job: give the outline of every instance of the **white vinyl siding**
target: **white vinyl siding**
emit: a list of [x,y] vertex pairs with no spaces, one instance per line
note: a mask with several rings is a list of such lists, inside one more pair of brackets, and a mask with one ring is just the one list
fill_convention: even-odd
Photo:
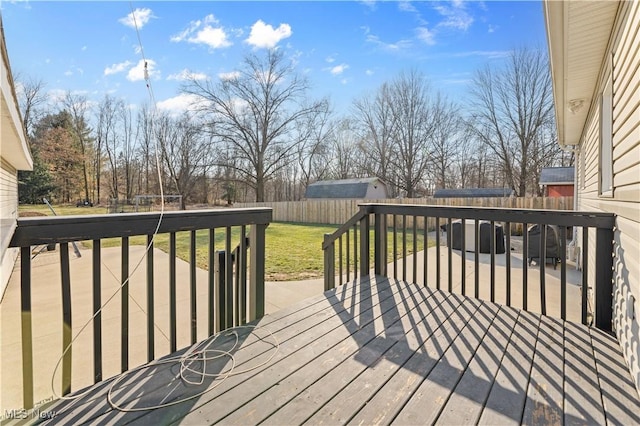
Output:
[[612,121],[613,107],[613,100],[612,83],[609,77],[603,89],[601,98],[600,117],[600,135],[599,158],[599,191],[600,195],[611,196],[613,191],[612,136],[612,131],[613,125]]
[[[609,47],[610,56],[604,58],[600,82],[594,93],[605,93],[608,80],[612,87],[611,144],[612,148],[610,160],[599,156],[602,115],[601,97],[594,99],[588,120],[582,134],[579,164],[585,167],[579,172],[585,186],[578,185],[578,209],[585,211],[601,211],[615,213],[617,217],[614,244],[614,328],[636,384],[640,390],[640,333],[640,221],[640,2],[621,2]],[[606,188],[601,188],[601,179],[599,168],[602,163],[611,163],[611,189],[609,197],[603,197],[600,188],[607,195]],[[593,265],[597,260],[593,258],[588,261]],[[596,244],[594,239],[589,244]]]
[[[18,186],[17,179],[17,171],[2,159],[0,170],[0,218],[2,222],[2,229],[5,230],[5,227],[15,224],[18,214],[18,195],[17,190]],[[2,246],[1,248],[3,253],[8,244],[8,241],[5,242],[3,236]]]
[[17,171],[5,161],[1,159],[0,166],[0,300],[2,297],[17,255],[17,249],[9,249],[8,246],[15,227],[18,214]]

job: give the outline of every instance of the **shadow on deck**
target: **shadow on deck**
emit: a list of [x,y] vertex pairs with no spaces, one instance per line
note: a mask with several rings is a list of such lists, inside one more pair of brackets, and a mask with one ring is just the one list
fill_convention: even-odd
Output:
[[[258,329],[239,328],[237,337],[225,332],[208,347],[233,354],[209,353],[210,361],[183,362],[193,370],[184,376],[196,385],[179,379],[181,352],[130,372],[119,382],[108,381],[97,384],[73,400],[54,403],[45,409],[55,412],[55,423],[182,424],[224,423],[229,424],[320,424],[389,424],[531,423],[536,424],[561,423],[640,424],[640,402],[616,340],[600,330],[468,297],[377,276],[352,282],[258,320]],[[113,409],[106,396],[113,386],[113,401],[129,412]],[[220,377],[202,376],[203,371]],[[161,408],[147,408],[167,404]]]

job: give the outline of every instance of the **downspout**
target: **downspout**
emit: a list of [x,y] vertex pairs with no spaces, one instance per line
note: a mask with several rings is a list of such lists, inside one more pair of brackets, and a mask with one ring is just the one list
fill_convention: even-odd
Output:
[[[575,154],[574,177],[574,191],[573,210],[576,211],[578,210],[578,173],[577,166],[579,163],[580,145],[573,145],[567,146],[563,145],[559,145],[562,151],[571,153]],[[580,263],[580,257],[578,251],[576,250],[578,237],[578,231],[577,227],[573,227],[573,235],[572,240],[569,246],[571,248],[570,253],[572,258],[571,260],[575,262],[578,270],[582,269]]]

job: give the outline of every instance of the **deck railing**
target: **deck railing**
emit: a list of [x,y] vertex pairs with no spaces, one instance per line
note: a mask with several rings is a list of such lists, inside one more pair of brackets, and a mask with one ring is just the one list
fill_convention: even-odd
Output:
[[[613,245],[615,216],[611,214],[568,211],[382,204],[361,204],[359,212],[332,234],[325,235],[323,246],[324,253],[325,289],[335,288],[337,278],[339,284],[373,273],[467,295],[479,298],[482,289],[486,293],[484,298],[528,310],[536,310],[544,315],[549,314],[547,305],[550,291],[558,292],[559,311],[556,316],[568,320],[568,307],[578,303],[576,318],[569,318],[584,323],[592,323],[598,328],[610,331],[612,326]],[[557,261],[560,269],[556,274],[559,288],[550,288],[547,233],[556,232],[559,246],[552,259],[555,270]],[[568,293],[568,271],[570,267],[573,275],[579,269],[579,282],[570,284],[572,293]],[[532,225],[538,225],[540,232],[535,241],[528,231]],[[488,235],[484,242],[479,228],[489,226]],[[481,254],[480,245],[489,239],[487,254]],[[517,241],[523,249],[517,254],[511,250]],[[435,252],[435,258],[429,262],[428,251]],[[505,249],[502,255],[496,248],[503,244]],[[466,244],[471,231],[471,248]],[[568,247],[572,248],[572,256],[567,255]],[[504,292],[497,298],[497,288]],[[435,244],[434,250],[427,249]]]
[[[69,244],[79,241],[90,241],[92,261],[92,313],[93,379],[95,383],[103,381],[103,322],[101,312],[105,300],[100,299],[104,284],[102,277],[102,240],[109,238],[119,238],[121,249],[120,303],[121,307],[120,329],[121,341],[120,371],[129,370],[129,327],[145,327],[147,336],[147,361],[163,355],[155,352],[156,318],[154,310],[154,294],[159,290],[169,292],[169,330],[170,352],[177,351],[177,280],[189,281],[190,313],[189,329],[181,332],[190,334],[191,344],[197,341],[197,304],[206,303],[208,335],[264,316],[265,229],[271,221],[272,213],[270,208],[253,208],[153,213],[25,218],[20,218],[10,246],[21,248],[20,272],[23,387],[23,408],[28,409],[34,406],[34,386],[32,318],[32,293],[38,290],[38,283],[32,280],[32,259],[35,246],[59,244],[62,302],[62,331],[61,370],[63,395],[71,392],[72,352],[72,312],[79,307],[72,304]],[[131,324],[129,314],[130,270],[130,237],[141,236],[148,246],[145,256],[146,282],[145,294],[147,319],[146,324]],[[154,277],[154,234],[168,234],[168,277]],[[205,252],[208,265],[207,300],[199,300],[196,291],[196,251]],[[177,237],[189,245],[189,276],[178,276],[176,268],[177,248]],[[165,286],[168,278],[168,289],[158,289],[158,282]],[[222,243],[216,244],[216,236],[223,234]],[[197,233],[204,242],[197,247]]]

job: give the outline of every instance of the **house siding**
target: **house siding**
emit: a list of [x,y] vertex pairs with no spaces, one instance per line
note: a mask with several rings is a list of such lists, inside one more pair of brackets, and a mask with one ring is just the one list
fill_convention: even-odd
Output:
[[0,225],[2,237],[0,241],[0,300],[3,294],[17,256],[18,250],[8,248],[9,240],[16,225],[18,214],[17,171],[3,159],[0,162]]
[[[614,243],[614,312],[613,325],[636,385],[640,390],[640,268],[637,260],[640,256],[640,2],[621,2],[607,53],[603,61],[600,79],[593,98],[589,117],[583,131],[579,154],[582,158],[575,163],[581,168],[579,176],[584,176],[584,187],[580,186],[577,192],[578,210],[611,212],[617,215]],[[599,195],[600,99],[605,84],[610,75],[613,80],[613,125],[612,129],[613,195],[608,197]],[[595,244],[594,235],[590,235],[590,244]],[[595,265],[596,259],[589,259],[590,265]]]

